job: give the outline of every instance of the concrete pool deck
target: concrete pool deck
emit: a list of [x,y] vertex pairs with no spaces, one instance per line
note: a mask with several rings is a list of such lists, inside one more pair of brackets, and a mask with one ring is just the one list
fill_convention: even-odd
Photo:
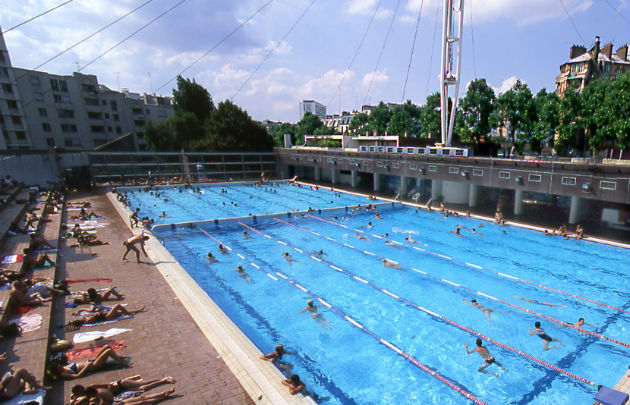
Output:
[[[262,353],[212,300],[170,254],[156,237],[151,237],[146,244],[149,257],[183,306],[188,312],[205,337],[244,389],[257,404],[296,404],[313,405],[314,403],[310,398],[299,394],[294,396],[290,395],[287,388],[280,383],[285,378],[279,370],[270,363],[259,359]],[[129,218],[131,211],[123,207],[112,193],[106,194],[123,221],[132,232],[137,234],[147,230],[143,228],[131,228]]]

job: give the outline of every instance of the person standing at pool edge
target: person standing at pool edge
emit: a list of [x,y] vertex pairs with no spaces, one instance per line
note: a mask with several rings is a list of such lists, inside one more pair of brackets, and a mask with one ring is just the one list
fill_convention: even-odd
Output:
[[145,241],[149,239],[150,236],[142,234],[132,236],[122,243],[127,249],[122,258],[122,260],[125,260],[128,253],[133,250],[136,254],[137,262],[140,263],[140,252],[135,245],[139,243],[142,250],[146,258],[148,257],[146,252],[144,246]]
[[464,344],[468,355],[477,352],[481,357],[485,361],[480,366],[477,371],[481,373],[494,375],[499,378],[499,373],[492,373],[485,370],[488,367],[493,364],[495,364],[505,371],[509,371],[503,367],[501,363],[497,362],[493,356],[489,352],[487,348],[482,345],[482,341],[479,337],[476,341],[477,347],[469,352],[467,344]]

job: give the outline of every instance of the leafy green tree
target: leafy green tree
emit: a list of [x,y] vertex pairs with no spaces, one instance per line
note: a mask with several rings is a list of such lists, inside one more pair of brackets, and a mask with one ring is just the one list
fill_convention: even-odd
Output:
[[381,135],[385,134],[390,118],[391,114],[386,104],[381,101],[378,106],[371,110],[370,114],[368,116],[368,123],[370,131],[377,131],[377,134]]
[[274,138],[277,145],[283,145],[284,141],[284,134],[291,134],[291,142],[295,144],[296,125],[290,123],[284,122],[286,123],[282,123],[275,127],[274,132]]
[[350,129],[356,132],[360,129],[361,128],[361,130],[359,131],[364,132],[364,128],[362,128],[368,121],[368,114],[362,112],[362,113],[355,114],[352,118],[349,125]]
[[533,124],[532,138],[530,141],[532,150],[540,151],[543,143],[553,145],[554,137],[559,125],[561,103],[559,97],[554,93],[548,93],[543,87],[536,95],[533,100],[534,109],[538,118]]
[[174,103],[174,107],[175,113],[186,111],[192,112],[197,118],[200,123],[202,123],[207,119],[214,108],[213,102],[209,92],[202,86],[198,84],[193,80],[183,78],[180,74],[177,77],[177,89],[173,89]]
[[578,141],[574,138],[581,136],[586,126],[584,118],[584,100],[581,94],[576,91],[572,88],[566,88],[560,101],[560,106],[557,131],[558,133],[557,146],[562,147],[568,147],[577,145]]
[[421,132],[421,117],[422,111],[419,107],[415,105],[409,100],[402,105],[398,105],[393,108],[387,130],[388,133],[402,136],[406,134],[411,137],[418,137]]
[[197,150],[216,151],[268,151],[272,149],[274,145],[273,137],[267,132],[263,126],[257,123],[243,110],[229,100],[225,100],[218,105],[212,112],[205,124],[206,137],[194,147]]
[[458,129],[457,133],[462,141],[478,141],[485,139],[491,128],[489,118],[493,110],[493,104],[495,100],[495,95],[494,91],[486,82],[485,78],[480,78],[472,81],[468,87],[465,97],[461,99],[458,105],[456,120]]
[[421,134],[421,138],[425,138],[437,140],[441,138],[441,108],[440,93],[436,92],[427,97],[427,100],[421,118],[421,126],[422,130]]
[[516,134],[519,133],[521,137],[528,139],[533,127],[534,113],[532,102],[532,94],[526,83],[517,80],[511,89],[500,95],[496,100],[493,113],[491,115],[490,123],[494,126],[506,126],[508,133],[507,140],[516,145]]
[[204,136],[203,126],[192,112],[183,111],[179,111],[164,121],[153,126],[150,122],[145,126],[144,137],[145,141],[151,149],[161,151],[178,151],[182,149],[189,149],[199,142]]
[[323,126],[321,121],[318,116],[313,114],[309,112],[306,112],[300,121],[296,124],[295,139],[295,144],[304,144],[304,135],[314,134],[317,129]]
[[340,134],[340,132],[335,130],[334,128],[330,128],[325,125],[322,125],[322,126],[316,129],[313,133],[315,135],[329,135]]

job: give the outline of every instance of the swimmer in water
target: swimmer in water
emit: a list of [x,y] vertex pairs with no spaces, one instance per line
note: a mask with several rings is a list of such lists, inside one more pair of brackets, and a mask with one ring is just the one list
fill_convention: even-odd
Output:
[[214,255],[210,252],[209,251],[205,257],[209,262],[209,264],[213,264],[214,263],[219,262]]
[[392,242],[386,239],[385,242],[386,245],[397,248],[397,249],[401,249],[399,248],[401,247]]
[[411,243],[417,244],[418,242],[413,239],[412,239],[411,235],[407,235],[405,239],[407,241]]
[[477,371],[481,373],[493,375],[499,377],[499,373],[492,373],[485,370],[488,367],[493,364],[495,364],[500,367],[505,371],[509,371],[503,367],[501,363],[497,362],[493,356],[489,352],[487,348],[483,346],[482,341],[479,337],[476,341],[477,348],[469,351],[467,344],[464,344],[468,355],[477,352],[481,357],[484,361],[479,367]]
[[221,244],[219,244],[218,248],[219,252],[226,255],[229,254],[228,250]]
[[527,299],[519,296],[512,296],[515,298],[523,300],[528,302],[537,304],[542,305],[544,305],[552,307],[566,307],[566,305],[552,304],[553,303],[543,302],[531,299]]
[[360,234],[361,233],[355,232],[355,235],[358,239],[363,240],[368,240],[368,237],[365,236]]
[[457,234],[456,235],[461,237],[462,236],[461,233],[460,229],[458,226],[455,231],[451,231],[451,233]]
[[251,277],[250,275],[245,272],[245,268],[242,265],[238,264],[236,270],[232,270],[236,272],[237,272],[242,279],[249,283],[253,283],[254,281]]
[[484,306],[478,302],[477,303],[476,299],[472,299],[470,302],[464,298],[462,299],[466,304],[481,310],[485,314],[488,320],[490,325],[492,325],[490,314],[493,312],[501,312]]
[[557,346],[549,346],[549,343],[554,342],[558,342],[560,345],[565,346],[560,340],[553,338],[546,334],[543,328],[541,328],[541,324],[538,320],[535,323],[535,328],[533,331],[529,327],[529,335],[536,335],[543,340],[543,350],[546,351],[551,349],[560,348]]
[[385,267],[400,269],[400,267],[398,263],[385,259],[382,260],[382,265]]
[[283,252],[282,255],[289,264],[291,265],[291,262],[296,261],[291,255],[289,252]]
[[324,252],[322,252],[324,251],[320,249],[320,250],[314,253],[316,255],[320,257],[326,258],[329,256]]
[[586,335],[588,334],[582,330],[584,330],[583,326],[586,325],[593,327],[596,331],[597,330],[600,328],[596,326],[585,322],[584,318],[579,318],[579,320],[575,323],[572,325],[580,331],[582,335]]
[[322,314],[318,311],[319,305],[315,305],[312,299],[307,300],[307,306],[298,313],[299,314],[309,311],[310,314],[312,318],[316,320],[322,327],[326,328],[329,326],[328,322],[324,318]]
[[250,236],[247,231],[248,230],[244,230],[243,232],[243,236],[247,239],[251,238],[250,237]]

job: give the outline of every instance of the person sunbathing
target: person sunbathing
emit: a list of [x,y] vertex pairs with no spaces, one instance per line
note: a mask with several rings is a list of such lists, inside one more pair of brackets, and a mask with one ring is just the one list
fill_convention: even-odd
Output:
[[83,233],[77,236],[77,243],[69,246],[73,247],[88,246],[94,246],[109,245],[111,242],[104,242],[97,238],[96,234]]
[[[133,315],[140,312],[143,312],[145,308],[143,305],[140,309],[132,310],[128,310],[120,304],[116,304],[116,305],[107,311],[107,312],[100,310],[97,312],[87,314],[74,320],[69,322],[66,326],[73,327],[79,327],[84,324],[92,324],[102,322],[110,321],[124,315]],[[85,312],[91,312],[90,310]]]
[[154,405],[170,397],[175,390],[174,388],[160,393],[152,394],[146,394],[124,399],[117,399],[106,391],[98,390],[93,387],[89,387],[84,390],[82,397],[75,397],[70,403],[70,405],[90,405],[94,404],[103,405]]
[[115,287],[110,287],[101,293],[97,292],[97,290],[93,288],[88,288],[86,292],[80,292],[74,293],[73,299],[73,303],[78,305],[85,304],[95,304],[100,305],[104,301],[109,300],[112,295],[118,300],[124,299],[124,295],[120,294]]
[[53,245],[49,243],[46,239],[41,236],[35,235],[37,234],[32,234],[31,237],[29,244],[29,249],[34,252],[37,251],[45,249],[43,248],[56,249]]
[[23,248],[23,254],[24,254],[22,272],[26,272],[38,267],[43,267],[47,265],[54,266],[55,262],[45,253],[40,255],[33,253],[30,248]]
[[98,352],[93,360],[88,360],[80,362],[72,362],[66,365],[64,365],[57,363],[53,363],[50,368],[52,373],[63,379],[70,379],[79,378],[85,375],[86,373],[99,371],[106,367],[108,359],[113,358],[121,367],[128,367],[132,364],[125,360],[115,352],[111,346],[106,345]]
[[135,376],[104,384],[91,384],[86,387],[79,384],[75,385],[72,389],[71,399],[70,403],[73,404],[82,397],[86,397],[86,390],[95,389],[101,398],[101,404],[104,398],[107,403],[109,398],[113,398],[125,392],[132,394],[138,394],[149,390],[160,385],[167,384],[175,384],[175,379],[169,375],[162,378],[148,381],[143,381],[140,376]]
[[[21,368],[13,372],[9,371],[5,373],[0,381],[0,402],[6,401],[16,396],[21,393],[26,394],[32,394],[41,389],[49,391],[50,387],[45,387],[38,383],[35,376],[23,368]],[[1,360],[6,358],[6,353],[4,353],[0,356]]]
[[88,214],[85,208],[81,208],[80,212],[78,215],[70,217],[73,219],[88,220],[94,218],[98,218],[99,216],[94,212],[93,211]]
[[28,287],[23,281],[19,280],[14,280],[11,285],[11,289],[9,295],[9,299],[12,304],[19,306],[36,306],[40,305],[44,302],[52,301],[51,297],[46,298],[42,297],[40,293],[33,293],[29,294],[27,293]]

